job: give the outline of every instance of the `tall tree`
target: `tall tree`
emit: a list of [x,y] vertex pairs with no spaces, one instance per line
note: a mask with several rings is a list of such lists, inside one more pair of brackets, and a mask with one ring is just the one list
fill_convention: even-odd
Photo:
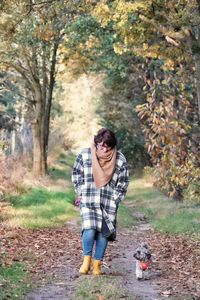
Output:
[[63,51],[65,54],[64,62],[68,67],[73,66],[71,72],[78,76],[81,72],[98,73],[103,74],[104,82],[104,92],[101,97],[101,101],[99,104],[98,114],[101,119],[101,125],[110,127],[118,134],[119,140],[119,146],[126,155],[131,169],[138,169],[149,163],[149,158],[144,147],[144,140],[138,116],[135,111],[135,106],[140,103],[144,103],[145,97],[142,90],[144,82],[142,78],[142,70],[138,66],[142,61],[131,53],[122,52],[120,54],[115,51],[115,46],[118,40],[118,38],[110,23],[105,27],[100,24],[95,16],[88,13],[75,19],[69,29],[68,38]]
[[100,0],[93,11],[93,15],[97,17],[102,27],[106,28],[110,23],[118,38],[114,45],[115,51],[119,54],[129,51],[139,56],[146,57],[164,59],[171,59],[175,64],[184,60],[188,62],[192,59],[195,65],[195,82],[197,93],[195,104],[198,108],[198,117],[200,121],[200,58],[199,54],[200,44],[200,2],[197,0],[182,0],[178,1],[174,0],[153,0],[147,1],[143,0],[135,1],[127,1],[122,0],[109,2],[101,1]]
[[[195,0],[190,1],[186,0],[177,1],[173,0],[151,0],[147,1],[143,0],[136,1],[116,0],[112,1],[99,1],[91,11],[94,22],[99,24],[100,29],[89,34],[80,40],[78,46],[78,53],[87,56],[88,48],[93,42],[93,57],[89,56],[92,61],[98,60],[108,71],[113,70],[117,62],[126,54],[132,58],[144,74],[143,91],[146,96],[146,103],[138,108],[143,122],[146,139],[146,145],[158,175],[158,184],[164,190],[169,192],[171,196],[181,197],[184,190],[195,182],[195,188],[194,192],[199,194],[200,190],[196,183],[200,177],[198,166],[198,146],[195,140],[199,137],[200,104],[199,99],[200,92],[199,43],[200,14],[199,1]],[[112,48],[116,55],[108,57],[107,53],[112,53]],[[89,17],[84,23],[87,29]],[[99,53],[94,51],[99,46]],[[121,63],[117,65],[120,72]],[[129,63],[128,73],[131,67],[130,61]],[[191,166],[194,171],[191,176]],[[184,179],[179,175],[184,173]],[[106,47],[110,41],[110,46]]]
[[58,48],[62,41],[66,24],[72,19],[74,13],[73,8],[73,1],[66,4],[65,1],[49,1],[45,2],[24,0],[19,3],[11,0],[2,4],[1,17],[1,29],[0,33],[2,42],[2,47],[0,53],[1,60],[8,68],[17,71],[23,78],[26,90],[28,107],[32,114],[31,119],[34,145],[33,154],[33,170],[36,175],[44,174],[47,170],[47,160],[50,114],[54,87],[55,83],[56,65],[58,57]]

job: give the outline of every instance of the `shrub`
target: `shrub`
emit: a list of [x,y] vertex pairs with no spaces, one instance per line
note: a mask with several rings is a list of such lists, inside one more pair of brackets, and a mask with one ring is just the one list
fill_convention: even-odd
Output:
[[194,181],[193,180],[183,192],[184,201],[186,202],[200,205],[200,181],[196,182]]
[[18,157],[8,156],[1,154],[0,157],[0,171],[1,169],[0,176],[0,201],[5,200],[8,194],[12,193],[17,195],[22,194],[25,190],[25,189],[22,183],[27,173],[27,171],[24,165],[23,159]]
[[150,182],[154,181],[155,180],[154,177],[154,170],[153,168],[149,166],[145,166],[143,170],[143,174],[145,179],[146,180]]
[[199,192],[200,190],[199,186],[200,178],[200,170],[196,162],[196,157],[193,155],[189,155],[185,162],[180,165],[176,165],[170,164],[167,169],[164,163],[156,166],[154,171],[155,177],[155,185],[159,187],[163,192],[167,192],[168,196],[178,199],[182,199],[185,201],[193,202],[197,203],[200,202]]

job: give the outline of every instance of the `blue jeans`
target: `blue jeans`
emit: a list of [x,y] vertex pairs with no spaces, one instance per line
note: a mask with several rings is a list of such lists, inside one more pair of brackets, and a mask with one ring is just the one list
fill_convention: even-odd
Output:
[[82,239],[83,255],[86,256],[92,256],[92,252],[94,244],[95,244],[94,259],[98,260],[102,260],[104,256],[108,241],[102,234],[102,233],[94,229],[87,229],[83,231],[82,235]]

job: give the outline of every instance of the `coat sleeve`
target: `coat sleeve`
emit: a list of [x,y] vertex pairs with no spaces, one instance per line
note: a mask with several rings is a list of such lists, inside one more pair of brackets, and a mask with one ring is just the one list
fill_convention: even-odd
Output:
[[114,191],[114,199],[117,203],[121,202],[124,198],[126,194],[129,182],[129,172],[128,170],[127,163],[124,163],[121,168],[119,173],[118,178]]
[[79,154],[77,157],[73,166],[72,175],[72,181],[74,185],[75,191],[80,197],[81,195],[81,186],[84,182],[84,176],[83,163],[82,154]]

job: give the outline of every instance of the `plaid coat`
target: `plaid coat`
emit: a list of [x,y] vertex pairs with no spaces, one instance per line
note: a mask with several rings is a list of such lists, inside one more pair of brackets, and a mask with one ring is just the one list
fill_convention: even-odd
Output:
[[117,211],[119,202],[123,199],[126,193],[128,185],[128,173],[127,164],[126,160],[124,156],[121,152],[117,151],[116,161],[116,165],[114,173],[109,183],[104,186],[100,188],[96,188],[93,177],[92,172],[92,161],[91,152],[90,148],[84,148],[81,152],[77,157],[73,167],[72,176],[72,182],[74,183],[75,191],[81,197],[80,211],[82,219],[82,230],[87,229],[95,229],[103,233],[102,228],[102,220],[103,222],[103,228],[107,228],[109,235],[115,234],[115,227]]

